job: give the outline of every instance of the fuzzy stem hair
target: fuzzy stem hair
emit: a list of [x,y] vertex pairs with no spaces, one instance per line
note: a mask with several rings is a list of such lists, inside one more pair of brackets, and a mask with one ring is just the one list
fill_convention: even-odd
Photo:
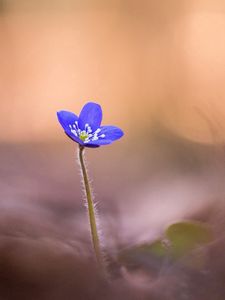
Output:
[[93,246],[94,251],[97,263],[101,269],[104,269],[103,262],[102,254],[100,245],[100,241],[97,227],[96,218],[95,208],[93,200],[92,195],[90,184],[86,168],[84,160],[84,147],[79,145],[79,160],[81,168],[81,172],[84,185],[87,202],[87,206],[89,219],[91,235]]

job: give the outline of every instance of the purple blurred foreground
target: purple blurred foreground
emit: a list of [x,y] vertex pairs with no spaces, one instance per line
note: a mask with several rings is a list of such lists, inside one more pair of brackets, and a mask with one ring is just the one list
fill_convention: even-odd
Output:
[[[225,260],[224,219],[224,206],[223,202],[224,188],[223,180],[224,176],[222,148],[191,143],[164,132],[153,135],[148,148],[142,149],[143,157],[136,157],[134,148],[129,148],[129,157],[126,150],[118,152],[115,148],[109,148],[87,151],[90,173],[94,181],[104,245],[107,251],[112,278],[110,283],[105,283],[96,269],[90,243],[87,220],[82,194],[74,144],[70,143],[63,146],[59,144],[15,145],[0,145],[1,164],[0,168],[1,180],[0,227],[0,299],[135,299],[200,299],[224,299]],[[183,219],[203,220],[211,225],[215,233],[215,239],[205,250],[206,263],[199,269],[190,269],[179,263],[172,265],[161,266],[154,262],[154,268],[148,272],[142,269],[128,270],[116,262],[116,256],[119,251],[132,245],[157,238],[168,224]]]

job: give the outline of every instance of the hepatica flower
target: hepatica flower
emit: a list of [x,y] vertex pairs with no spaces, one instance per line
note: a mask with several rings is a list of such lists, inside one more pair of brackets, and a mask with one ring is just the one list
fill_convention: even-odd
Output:
[[95,207],[92,196],[91,189],[83,155],[85,147],[91,147],[89,148],[98,147],[104,145],[110,144],[123,136],[123,132],[120,128],[113,126],[101,126],[102,116],[102,110],[100,105],[92,102],[88,102],[83,108],[80,113],[79,117],[73,113],[68,111],[63,110],[56,113],[59,121],[65,132],[72,140],[79,144],[78,153],[79,163],[80,161],[81,172],[86,194],[87,204],[91,234],[94,252],[95,254],[96,260],[101,270],[105,271],[106,270],[103,258],[96,220]]
[[102,110],[100,105],[92,102],[88,102],[83,108],[80,113],[79,117],[73,113],[68,111],[64,110],[57,112],[58,119],[65,132],[73,141],[77,142],[80,146],[87,147],[98,147],[104,145],[110,144],[123,136],[123,131],[119,128],[115,126],[101,126],[102,116]]

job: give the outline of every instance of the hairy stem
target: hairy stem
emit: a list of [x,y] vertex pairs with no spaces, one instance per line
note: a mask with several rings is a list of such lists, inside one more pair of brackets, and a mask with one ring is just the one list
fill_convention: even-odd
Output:
[[93,242],[93,246],[97,262],[100,267],[103,268],[102,253],[101,254],[100,242],[98,234],[97,226],[96,221],[95,210],[93,201],[91,191],[90,185],[86,168],[83,155],[84,151],[84,147],[80,146],[79,147],[79,159],[81,167],[83,180],[85,188],[86,195],[88,207],[88,212],[90,225],[92,241]]

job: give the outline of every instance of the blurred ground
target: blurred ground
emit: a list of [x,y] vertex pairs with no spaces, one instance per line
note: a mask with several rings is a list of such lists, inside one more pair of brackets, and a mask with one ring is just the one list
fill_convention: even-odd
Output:
[[[0,257],[0,294],[3,299],[73,299],[75,294],[78,299],[125,299],[173,299],[177,297],[181,299],[213,299],[216,289],[217,299],[223,299],[224,291],[223,282],[224,250],[224,188],[223,179],[225,174],[221,163],[223,156],[218,148],[192,143],[162,132],[157,135],[152,134],[151,142],[146,150],[139,146],[117,151],[119,142],[109,147],[86,151],[97,201],[104,245],[109,256],[115,261],[118,252],[130,246],[158,238],[167,225],[182,219],[200,220],[209,223],[215,233],[215,240],[205,249],[207,260],[202,269],[192,270],[179,264],[161,268],[155,261],[157,271],[149,274],[139,270],[130,273],[115,265],[115,277],[108,286],[97,276],[93,260],[89,236],[87,218],[82,197],[78,168],[76,162],[74,144],[65,136],[67,142],[63,146],[59,144],[13,145],[1,145],[1,170],[2,178],[1,182]],[[141,158],[135,159],[137,150],[142,154]]]

